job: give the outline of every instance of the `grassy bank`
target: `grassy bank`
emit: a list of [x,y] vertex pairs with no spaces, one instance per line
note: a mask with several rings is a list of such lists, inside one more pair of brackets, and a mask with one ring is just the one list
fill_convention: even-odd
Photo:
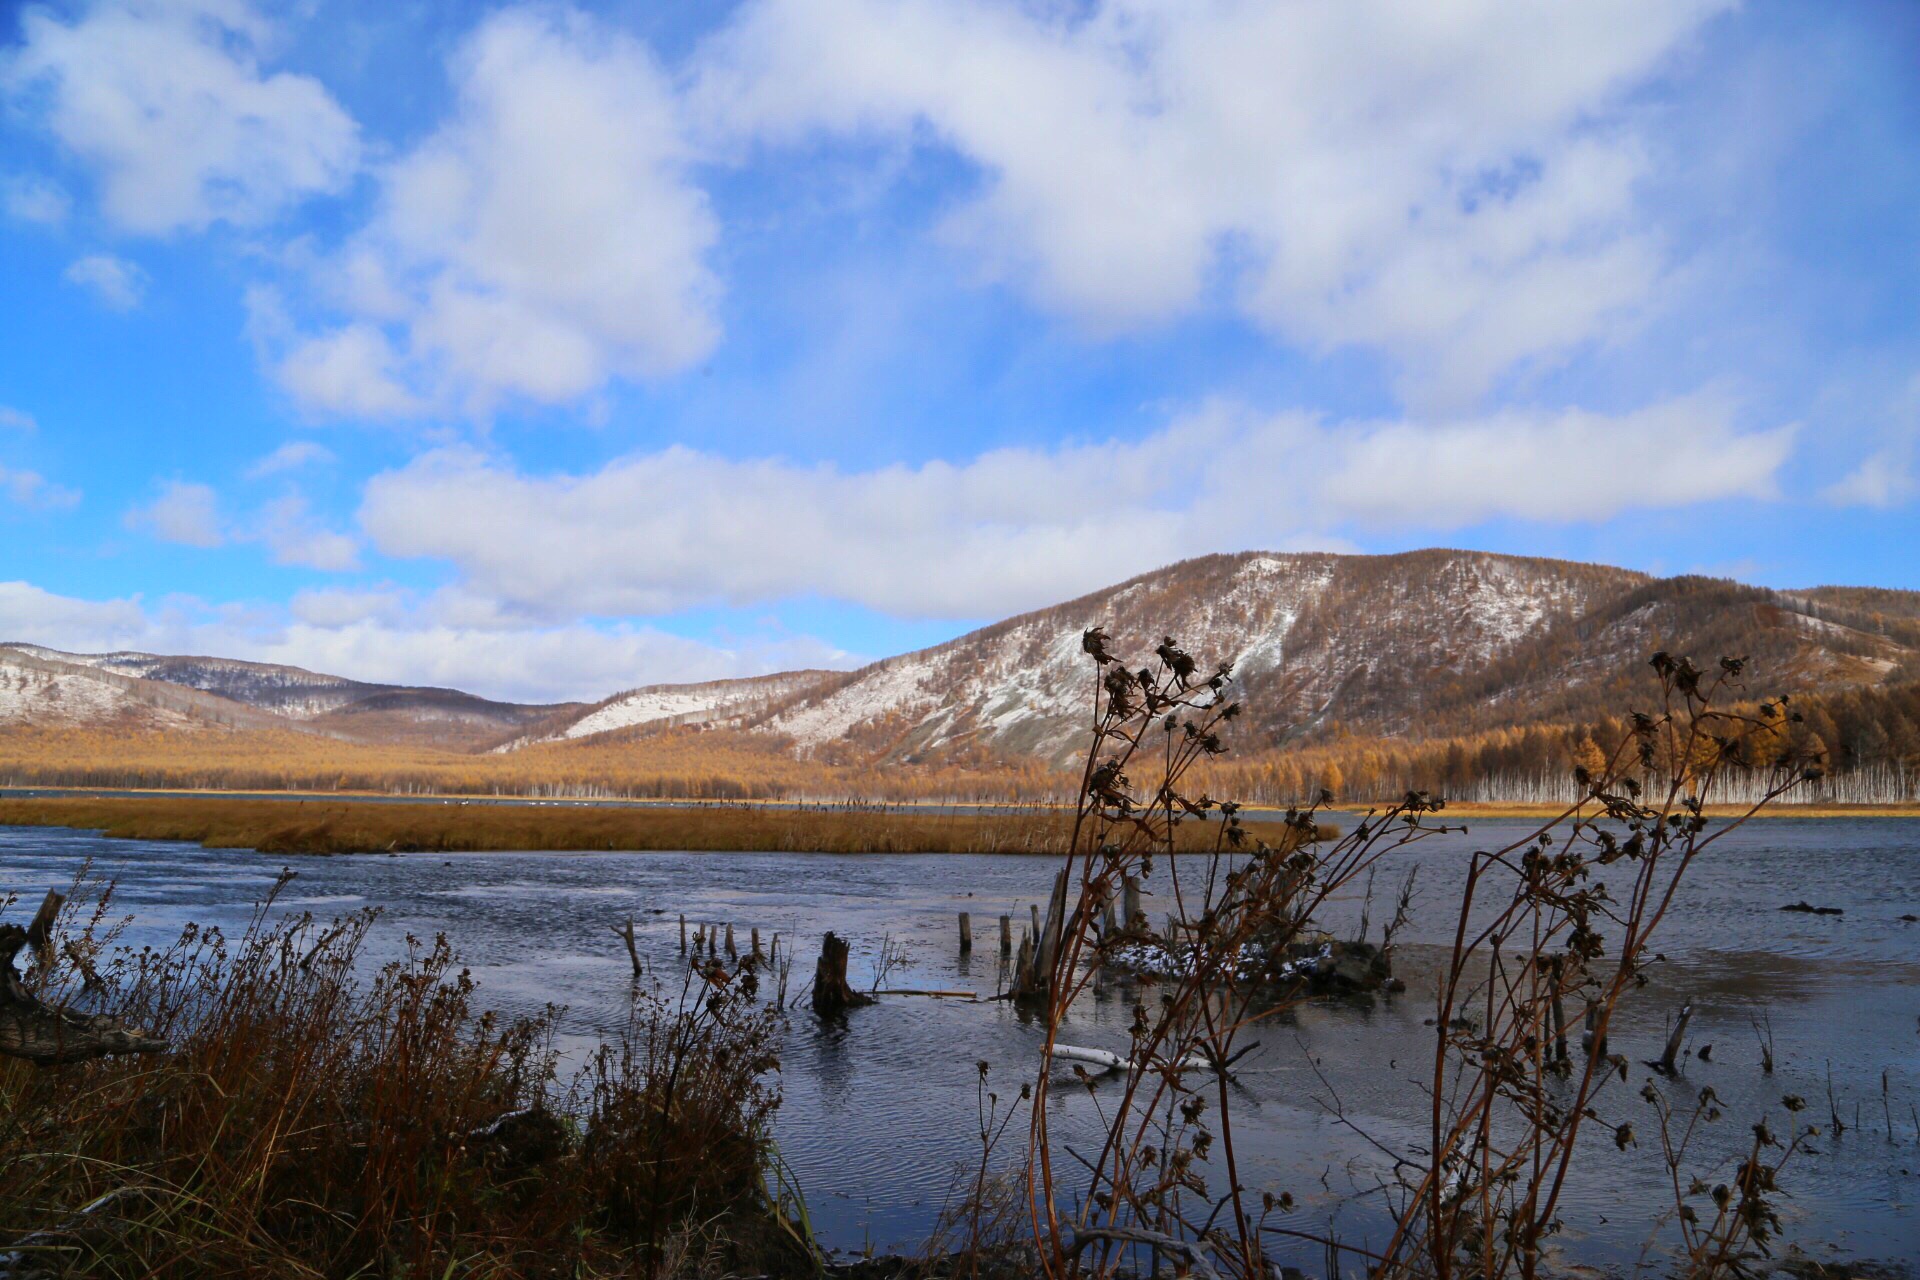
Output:
[[[380,803],[175,796],[147,798],[28,798],[0,800],[0,824],[98,829],[115,838],[191,841],[212,848],[247,848],[278,854],[523,851],[719,851],[863,853],[1064,853],[1071,827],[1071,814],[946,814],[735,808],[700,809]],[[1197,846],[1212,842],[1217,825],[1190,823],[1181,832]],[[1253,837],[1281,841],[1280,823],[1247,823]]]
[[[474,985],[446,944],[422,945],[363,981],[356,962],[372,913],[323,925],[303,915],[256,925],[231,943],[217,931],[190,930],[167,951],[116,947],[79,912],[69,914],[31,978],[44,1002],[85,998],[166,1051],[42,1065],[0,1055],[0,1268],[9,1276],[285,1277],[566,1278],[691,1274],[815,1275],[813,1249],[767,1133],[777,1104],[777,1011],[756,999],[753,973],[715,971],[661,991],[636,988],[628,1020],[576,1072],[560,1075],[547,1019],[499,1019],[476,1008]],[[39,1016],[16,1001],[0,1009],[18,1022]]]

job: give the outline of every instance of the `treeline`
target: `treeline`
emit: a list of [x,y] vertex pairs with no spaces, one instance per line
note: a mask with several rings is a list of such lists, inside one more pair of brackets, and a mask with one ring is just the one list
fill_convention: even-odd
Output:
[[[908,760],[861,755],[850,749],[796,759],[785,739],[758,733],[683,728],[609,740],[549,743],[498,755],[469,755],[409,747],[375,746],[283,731],[160,732],[104,729],[12,729],[0,734],[0,785],[128,789],[303,791],[737,802],[798,799],[994,803],[1070,803],[1079,773],[966,746]],[[1625,715],[1412,739],[1344,734],[1314,745],[1248,750],[1244,740],[1211,766],[1205,782],[1212,793],[1266,806],[1295,803],[1325,788],[1346,802],[1389,800],[1413,789],[1482,802],[1551,803],[1572,798],[1576,763],[1594,770],[1631,731]],[[1762,762],[1788,753],[1827,760],[1825,779],[1796,798],[1841,803],[1896,803],[1920,800],[1920,682],[1795,696],[1788,706],[1797,715],[1748,748]],[[1737,773],[1727,799],[1739,800]]]
[[170,732],[110,728],[13,729],[0,732],[0,785],[118,789],[284,791],[738,802],[767,800],[860,798],[986,802],[1046,802],[1060,795],[1066,778],[1042,764],[969,757],[904,765],[888,762],[832,763],[794,758],[785,740],[769,735],[683,728],[623,740],[547,743],[503,754],[469,755],[414,747],[371,745],[279,730]]
[[[1411,790],[1429,790],[1455,799],[1495,803],[1555,803],[1575,797],[1574,766],[1596,771],[1632,731],[1627,716],[1605,716],[1581,723],[1540,725],[1413,741],[1351,737],[1307,748],[1217,763],[1209,779],[1219,792],[1260,804],[1291,803],[1324,788],[1347,800],[1388,800]],[[1866,805],[1920,800],[1920,682],[1792,697],[1779,727],[1747,745],[1748,755],[1762,765],[1785,755],[1826,761],[1824,778],[1794,798]],[[1726,799],[1737,802],[1761,783],[1734,773],[1725,778]]]

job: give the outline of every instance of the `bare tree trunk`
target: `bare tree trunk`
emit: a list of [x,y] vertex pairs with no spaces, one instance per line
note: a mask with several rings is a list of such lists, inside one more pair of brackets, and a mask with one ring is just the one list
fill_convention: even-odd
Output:
[[44,973],[53,961],[52,928],[65,899],[50,891],[28,929],[13,925],[0,926],[0,1055],[17,1057],[43,1065],[68,1063],[117,1054],[165,1052],[167,1041],[109,1016],[85,1014],[41,1001],[14,970],[14,958],[22,948],[32,948]]
[[624,927],[614,926],[611,930],[624,941],[630,959],[633,975],[637,978],[643,975],[644,967],[637,949],[634,922],[631,916],[625,922]]

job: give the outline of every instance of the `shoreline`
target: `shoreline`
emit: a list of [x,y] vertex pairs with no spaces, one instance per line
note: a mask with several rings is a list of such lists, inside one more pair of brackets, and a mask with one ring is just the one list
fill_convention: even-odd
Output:
[[[1754,820],[1871,818],[1920,818],[1920,803],[1854,805],[1817,802],[1775,803],[1752,815]],[[1442,817],[1517,818],[1549,819],[1567,811],[1567,805],[1557,805],[1481,802],[1449,802]],[[1704,815],[1711,818],[1737,817],[1747,812],[1748,805],[1710,804],[1703,807]],[[1360,812],[1346,806],[1335,805],[1333,811]]]
[[[45,795],[0,794],[0,824],[100,831],[110,838],[182,841],[207,847],[289,855],[517,852],[805,852],[845,854],[947,853],[1065,855],[1073,818],[1065,808],[903,805],[695,804],[660,802],[472,802],[449,797],[413,799],[211,793]],[[1763,810],[1765,819],[1920,818],[1920,806],[1809,806]],[[1438,815],[1443,823],[1466,826],[1479,819],[1550,819],[1565,811],[1559,806],[1460,804]],[[1245,809],[1247,835],[1279,845],[1287,832],[1272,810]],[[1323,835],[1365,815],[1366,809],[1338,805],[1324,812]],[[1218,825],[1197,823],[1187,826],[1194,851],[1213,845]],[[1738,816],[1736,807],[1713,806],[1709,817]]]
[[[923,815],[928,816],[1052,816],[1072,813],[1065,803],[1015,800],[905,800],[854,797],[820,798],[548,797],[452,792],[413,795],[363,790],[318,791],[304,790],[121,788],[0,784],[0,804],[46,800],[118,801],[187,800],[227,803],[321,803],[581,810]],[[1920,800],[1893,803],[1777,802],[1753,815],[1754,819],[1920,818]],[[1449,801],[1443,814],[1485,818],[1551,818],[1567,811],[1565,803]],[[1359,816],[1386,808],[1390,801],[1365,803],[1340,800],[1322,807],[1321,813]],[[1738,817],[1748,806],[1718,803],[1703,807],[1708,817]],[[1242,814],[1280,816],[1286,809],[1276,805],[1241,803]]]

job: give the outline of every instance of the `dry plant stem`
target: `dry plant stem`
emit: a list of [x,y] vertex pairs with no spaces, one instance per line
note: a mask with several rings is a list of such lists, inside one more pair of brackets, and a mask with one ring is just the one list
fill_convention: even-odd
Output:
[[[1557,1207],[1580,1134],[1601,1088],[1626,1061],[1600,1056],[1613,1013],[1627,989],[1642,982],[1644,956],[1689,868],[1711,845],[1806,776],[1797,765],[1775,766],[1761,800],[1709,835],[1701,810],[1721,769],[1741,766],[1740,743],[1749,732],[1769,730],[1774,716],[1733,715],[1714,710],[1715,697],[1741,670],[1738,660],[1723,662],[1719,678],[1705,682],[1688,662],[1656,655],[1666,701],[1662,717],[1639,717],[1634,735],[1613,754],[1602,777],[1582,780],[1589,798],[1504,850],[1473,855],[1436,1008],[1428,1164],[1397,1224],[1381,1276],[1538,1275],[1544,1239],[1558,1228]],[[1578,984],[1593,1010],[1593,1050],[1578,1070],[1571,1099],[1557,1102],[1549,1081],[1566,1070],[1546,1049],[1553,1007]],[[1483,881],[1495,869],[1513,877],[1513,897],[1477,930],[1470,922]],[[1626,902],[1615,904],[1601,886],[1585,887],[1591,870],[1626,858],[1635,876]],[[1616,962],[1597,984],[1592,963],[1602,951],[1596,920],[1621,927]],[[1455,1021],[1468,994],[1479,996],[1480,1025],[1462,1029]],[[1601,817],[1626,824],[1633,836],[1624,846],[1598,824]],[[1642,779],[1654,786],[1660,802],[1644,805]],[[1509,941],[1526,945],[1524,960],[1508,960]]]
[[[1169,639],[1156,649],[1157,663],[1133,673],[1113,660],[1104,633],[1095,630],[1082,641],[1095,666],[1094,718],[1067,866],[1072,885],[1044,991],[1045,1035],[1029,1132],[1028,1196],[1043,1271],[1055,1277],[1082,1266],[1104,1275],[1117,1264],[1107,1247],[1085,1255],[1086,1240],[1120,1241],[1139,1231],[1198,1240],[1225,1271],[1251,1277],[1263,1274],[1259,1219],[1246,1202],[1233,1143],[1230,1074],[1238,1034],[1251,1023],[1282,1011],[1300,998],[1295,990],[1261,990],[1241,972],[1258,940],[1279,948],[1300,935],[1326,898],[1367,870],[1385,852],[1431,831],[1419,818],[1435,807],[1422,796],[1366,818],[1353,834],[1322,848],[1316,807],[1289,811],[1277,844],[1250,838],[1233,804],[1189,793],[1187,779],[1225,749],[1220,736],[1239,710],[1225,695],[1231,674],[1224,668],[1200,676],[1193,659]],[[1171,901],[1169,936],[1156,940],[1177,963],[1154,1014],[1137,1005],[1129,1061],[1098,1155],[1086,1163],[1090,1177],[1070,1245],[1055,1199],[1056,1173],[1046,1111],[1053,1050],[1065,1012],[1093,983],[1103,957],[1095,934],[1101,913],[1135,880],[1150,877],[1156,857],[1166,869]],[[1177,830],[1183,823],[1213,821],[1203,875],[1183,870],[1173,851],[1193,847]],[[1197,1170],[1218,1132],[1227,1188],[1212,1197]],[[1127,777],[1139,761],[1158,776],[1142,788]]]
[[[1334,842],[1320,843],[1314,807],[1290,812],[1281,844],[1249,841],[1233,806],[1185,790],[1194,768],[1224,751],[1219,734],[1238,709],[1226,697],[1227,669],[1206,677],[1171,639],[1156,649],[1158,663],[1132,673],[1116,662],[1098,628],[1082,639],[1095,664],[1094,719],[1067,859],[1072,891],[1050,916],[1042,1066],[1035,1083],[1026,1174],[1029,1212],[1045,1274],[1110,1273],[1114,1241],[1168,1236],[1205,1250],[1210,1267],[1251,1280],[1265,1273],[1260,1224],[1239,1183],[1228,1075],[1239,1030],[1298,1001],[1298,989],[1264,990],[1244,970],[1256,939],[1269,946],[1301,937],[1329,895],[1370,870],[1383,853],[1437,829],[1422,819],[1442,806],[1417,792]],[[1410,1184],[1390,1242],[1371,1267],[1377,1278],[1538,1275],[1575,1149],[1601,1090],[1626,1061],[1604,1051],[1615,1008],[1628,989],[1644,982],[1644,956],[1689,868],[1714,842],[1808,775],[1765,744],[1780,737],[1780,705],[1728,714],[1713,704],[1743,665],[1728,659],[1715,680],[1663,654],[1653,659],[1665,696],[1662,716],[1639,716],[1598,777],[1575,772],[1586,797],[1508,848],[1473,854],[1438,997],[1427,1158]],[[1093,932],[1101,910],[1162,859],[1171,895],[1167,937],[1134,937],[1166,958],[1157,1010],[1136,1004],[1128,1071],[1104,1122],[1105,1132],[1070,1238],[1061,1219],[1046,1104],[1059,1026],[1104,959]],[[1759,800],[1709,835],[1703,809],[1722,770],[1744,767],[1750,741],[1773,766]],[[1203,875],[1182,871],[1176,828],[1219,815]],[[1565,1051],[1565,1002],[1572,997],[1589,1008],[1589,1051],[1576,1066]],[[1625,901],[1614,900],[1591,872],[1624,860],[1633,877]],[[1216,1196],[1198,1174],[1217,1133],[1228,1186]],[[1511,880],[1512,892],[1485,923],[1475,919],[1492,878]],[[1611,968],[1599,965],[1607,925],[1620,929]],[[1158,776],[1142,787],[1127,775],[1143,763]],[[1621,823],[1633,834],[1623,845],[1604,823]]]

